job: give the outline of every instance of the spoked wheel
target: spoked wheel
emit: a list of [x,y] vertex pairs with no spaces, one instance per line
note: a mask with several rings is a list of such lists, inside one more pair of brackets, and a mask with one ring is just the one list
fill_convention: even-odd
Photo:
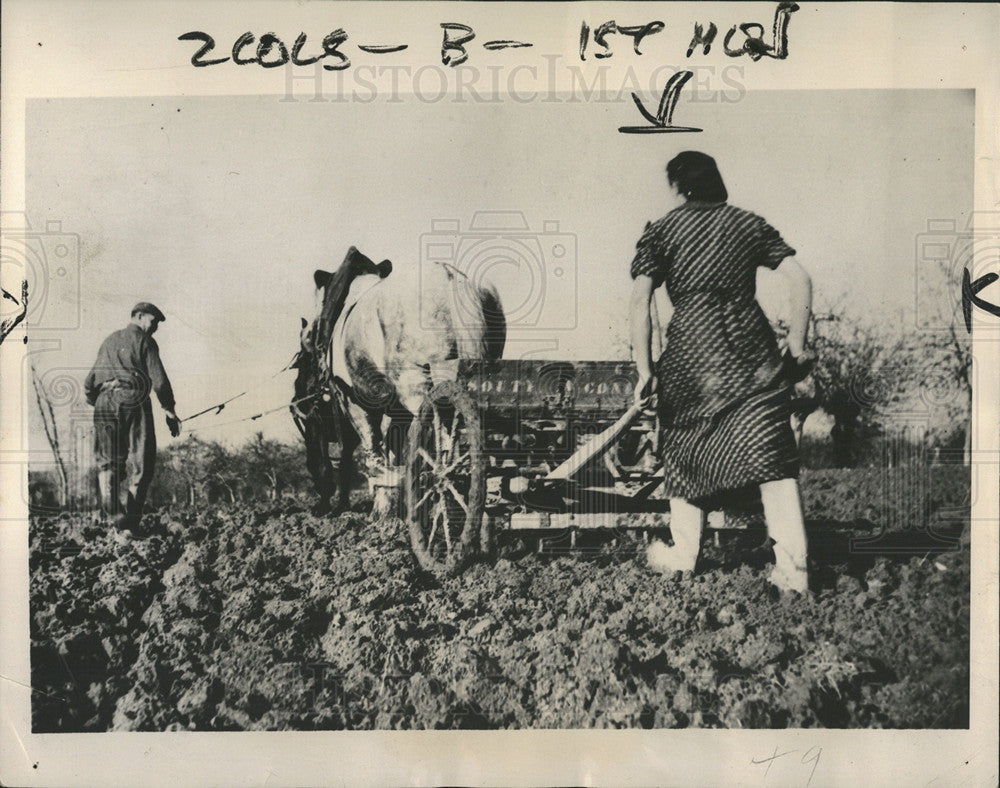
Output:
[[423,404],[410,429],[406,467],[406,513],[411,547],[420,566],[437,575],[451,574],[480,549],[486,486],[483,436],[479,414],[468,392],[457,383],[447,382],[435,387]]

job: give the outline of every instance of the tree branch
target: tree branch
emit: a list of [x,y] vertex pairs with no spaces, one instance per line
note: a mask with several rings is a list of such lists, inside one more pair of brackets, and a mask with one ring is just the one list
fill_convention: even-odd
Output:
[[[26,317],[28,301],[28,284],[27,280],[22,280],[20,308],[17,313],[7,318],[4,318],[0,327],[0,343],[2,343],[6,338]],[[18,303],[18,300],[5,289],[0,288],[3,298]]]

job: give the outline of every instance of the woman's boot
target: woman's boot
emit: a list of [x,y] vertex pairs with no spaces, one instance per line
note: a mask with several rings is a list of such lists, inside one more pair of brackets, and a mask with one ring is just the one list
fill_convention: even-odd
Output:
[[647,563],[652,570],[665,574],[677,572],[693,572],[699,555],[703,521],[703,511],[682,499],[670,499],[671,513],[670,527],[674,545],[670,546],[658,540],[652,541],[647,549]]

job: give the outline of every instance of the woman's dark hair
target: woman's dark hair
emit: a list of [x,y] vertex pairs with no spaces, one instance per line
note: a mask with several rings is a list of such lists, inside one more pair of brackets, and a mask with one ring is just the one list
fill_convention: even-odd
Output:
[[728,193],[714,159],[706,154],[695,151],[684,151],[673,158],[668,164],[666,170],[669,183],[678,186],[679,191],[689,200],[712,202],[722,202],[728,200]]

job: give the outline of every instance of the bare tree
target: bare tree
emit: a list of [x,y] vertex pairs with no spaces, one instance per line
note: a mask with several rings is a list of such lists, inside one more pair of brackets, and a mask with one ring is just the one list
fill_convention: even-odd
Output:
[[186,481],[187,502],[192,506],[203,500],[207,500],[207,484],[209,476],[206,471],[210,449],[209,444],[190,434],[185,440],[171,447],[169,463],[172,469]]
[[851,467],[858,461],[858,449],[867,434],[884,426],[886,411],[898,397],[909,370],[905,365],[909,360],[899,353],[906,344],[901,337],[888,336],[870,325],[831,315],[826,321],[817,321],[813,343],[817,358],[813,373],[819,406],[832,417],[834,422],[830,434],[835,463],[841,467]]
[[246,448],[248,466],[251,471],[250,475],[262,478],[267,482],[267,495],[270,500],[278,500],[282,495],[287,478],[285,466],[288,459],[284,446],[277,441],[264,438],[262,432],[257,432]]
[[[929,266],[921,272],[922,319],[928,323],[914,334],[914,341],[910,351],[921,372],[915,383],[923,387],[936,389],[931,398],[948,409],[947,417],[950,423],[960,425],[963,435],[963,459],[967,466],[971,461],[971,423],[973,388],[973,362],[971,338],[965,327],[961,309],[961,272],[949,261],[940,261],[937,266]],[[947,389],[953,391],[957,396],[949,398]]]
[[246,465],[241,453],[229,451],[224,446],[217,442],[208,443],[207,455],[207,466],[205,470],[207,476],[215,481],[218,486],[224,491],[229,503],[235,503],[237,499],[237,492],[240,488],[240,484],[246,477]]
[[265,490],[268,498],[272,500],[278,500],[289,490],[299,490],[309,485],[309,478],[301,449],[272,439],[266,439],[259,431],[241,452],[240,467],[244,478],[254,480]]
[[36,399],[41,416],[44,430],[55,460],[60,482],[59,497],[60,506],[65,506],[68,500],[68,475],[60,448],[59,435],[54,411],[50,400],[38,378],[37,372],[32,363],[31,368],[31,376]]

